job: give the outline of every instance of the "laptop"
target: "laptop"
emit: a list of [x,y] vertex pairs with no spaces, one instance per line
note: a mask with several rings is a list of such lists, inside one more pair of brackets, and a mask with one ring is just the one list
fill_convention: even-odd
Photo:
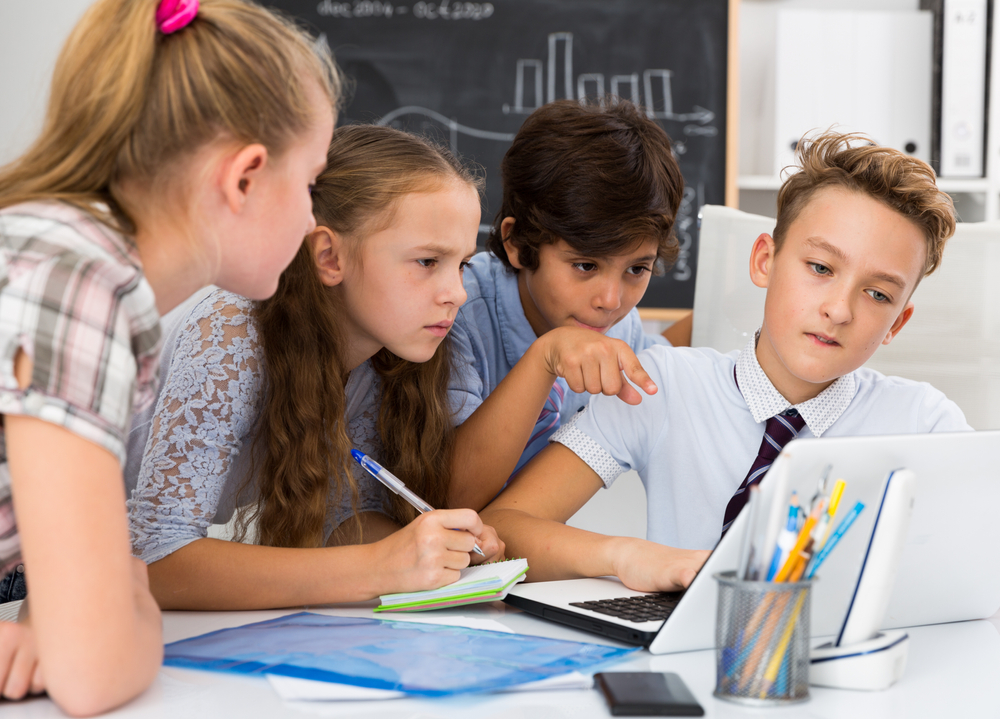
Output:
[[[785,505],[792,489],[807,500],[812,497],[827,466],[832,464],[831,481],[841,477],[847,482],[835,523],[859,500],[866,508],[819,570],[812,592],[811,635],[817,637],[834,635],[842,624],[856,586],[887,478],[895,470],[906,467],[916,474],[915,505],[883,629],[986,618],[1000,610],[1000,522],[995,520],[1000,507],[1000,431],[796,439],[786,445],[761,484],[762,508]],[[620,641],[646,647],[655,654],[714,648],[717,589],[713,574],[735,570],[748,516],[742,512],[685,592],[652,594],[627,589],[615,578],[580,579],[520,584],[511,589],[504,601],[530,614]]]

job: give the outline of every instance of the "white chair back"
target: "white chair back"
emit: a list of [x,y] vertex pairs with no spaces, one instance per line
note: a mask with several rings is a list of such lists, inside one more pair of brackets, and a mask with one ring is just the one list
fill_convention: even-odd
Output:
[[[910,321],[889,346],[879,348],[867,365],[885,374],[929,382],[955,401],[963,410],[969,423],[976,429],[1000,429],[1000,281],[1000,223],[959,223],[955,236],[948,242],[940,268],[921,282],[913,297],[915,312]],[[753,242],[761,232],[772,232],[775,220],[723,207],[705,205],[701,211],[700,243],[693,315],[692,342],[693,346],[709,346],[724,352],[743,348],[763,317],[765,291],[753,285],[749,278],[749,255]]]

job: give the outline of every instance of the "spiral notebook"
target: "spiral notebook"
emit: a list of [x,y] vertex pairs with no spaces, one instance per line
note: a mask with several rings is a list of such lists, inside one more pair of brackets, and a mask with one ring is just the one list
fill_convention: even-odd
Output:
[[514,584],[524,580],[528,567],[527,560],[522,558],[471,566],[461,570],[461,576],[457,581],[434,590],[384,595],[380,597],[380,605],[375,608],[374,612],[397,611],[423,611],[503,599]]

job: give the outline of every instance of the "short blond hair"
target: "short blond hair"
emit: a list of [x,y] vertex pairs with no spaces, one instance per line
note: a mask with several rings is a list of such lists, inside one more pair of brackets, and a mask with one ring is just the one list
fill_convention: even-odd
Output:
[[947,194],[938,189],[934,170],[924,162],[895,149],[878,145],[862,134],[828,132],[813,137],[802,137],[796,148],[799,170],[789,176],[779,189],[774,237],[776,249],[780,250],[788,229],[817,190],[827,187],[840,187],[872,197],[914,222],[924,234],[927,251],[923,276],[932,273],[940,263],[945,243],[955,232],[956,220],[953,202]]

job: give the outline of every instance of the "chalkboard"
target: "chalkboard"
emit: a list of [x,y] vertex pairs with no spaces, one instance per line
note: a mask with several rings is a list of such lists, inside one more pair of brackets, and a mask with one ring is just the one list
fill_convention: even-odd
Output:
[[355,86],[339,123],[378,122],[429,135],[485,168],[487,182],[480,245],[501,201],[499,162],[525,117],[539,105],[557,99],[616,95],[640,103],[670,134],[687,186],[675,230],[682,249],[677,263],[665,276],[653,279],[641,305],[649,307],[692,307],[698,240],[697,215],[702,204],[725,204],[729,0],[494,0],[487,2],[360,0],[264,0],[300,20],[330,46],[339,64]]

